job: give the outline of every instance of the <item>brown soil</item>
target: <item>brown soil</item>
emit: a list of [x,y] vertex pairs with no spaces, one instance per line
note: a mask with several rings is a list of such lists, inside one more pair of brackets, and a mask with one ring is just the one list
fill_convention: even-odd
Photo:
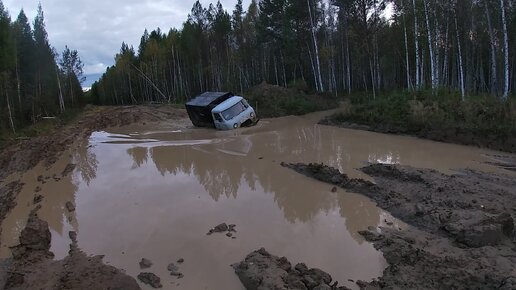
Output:
[[[65,259],[58,261],[52,261],[53,254],[49,251],[51,238],[47,223],[39,219],[36,214],[38,206],[30,215],[26,228],[22,231],[19,246],[12,248],[13,258],[0,261],[0,285],[5,285],[5,289],[140,289],[135,280],[113,267],[102,264],[102,256],[89,257],[78,249],[75,240],[75,233],[70,233],[73,242],[69,254]],[[62,153],[76,142],[88,138],[92,132],[111,127],[128,125],[136,123],[143,124],[155,122],[168,122],[173,120],[186,118],[186,111],[167,106],[137,106],[115,107],[96,107],[88,106],[82,114],[69,125],[59,125],[50,133],[18,142],[13,142],[0,152],[0,183],[4,182],[8,176],[17,173],[23,173],[41,163],[47,166],[54,164]],[[18,181],[13,181],[0,188],[0,224],[5,217],[16,205],[16,197],[24,185]],[[71,163],[63,172],[61,176],[65,176],[75,169]]]
[[6,274],[2,277],[6,280],[0,282],[4,284],[4,289],[126,289],[141,289],[133,278],[126,275],[116,268],[102,264],[102,256],[89,257],[77,248],[76,233],[70,232],[71,243],[69,255],[62,260],[56,261],[52,260],[54,255],[50,250],[51,234],[48,227],[48,223],[38,218],[37,213],[38,207],[30,213],[27,225],[21,234],[19,245],[13,248],[13,258],[7,262]]
[[243,261],[232,265],[235,271],[242,283],[248,290],[267,289],[287,289],[310,290],[333,290],[344,290],[349,289],[346,287],[338,287],[338,281],[332,282],[332,278],[328,273],[316,268],[309,269],[305,264],[301,263],[297,264],[293,267],[287,258],[272,255],[263,248],[249,254]]
[[468,170],[452,175],[447,175],[431,170],[399,166],[376,164],[365,167],[360,170],[374,178],[376,184],[358,179],[350,179],[336,169],[319,164],[282,164],[302,174],[367,196],[377,202],[379,206],[409,225],[406,230],[399,230],[384,228],[379,233],[375,230],[360,232],[363,236],[381,250],[389,264],[380,280],[361,286],[368,287],[415,289],[516,289],[516,245],[514,219],[516,215],[516,180],[511,176],[491,174]]

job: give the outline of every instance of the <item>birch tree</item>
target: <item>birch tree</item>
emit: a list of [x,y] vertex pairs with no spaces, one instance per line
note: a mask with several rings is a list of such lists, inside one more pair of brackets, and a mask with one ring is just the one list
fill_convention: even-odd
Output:
[[509,43],[507,27],[507,23],[505,13],[505,7],[504,0],[499,1],[500,5],[500,9],[502,21],[502,29],[504,37],[503,39],[504,55],[504,86],[502,98],[503,100],[507,100],[509,92]]

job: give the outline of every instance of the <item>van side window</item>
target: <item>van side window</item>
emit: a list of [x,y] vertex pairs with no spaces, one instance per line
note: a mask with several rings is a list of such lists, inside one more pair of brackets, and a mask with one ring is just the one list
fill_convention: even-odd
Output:
[[223,122],[222,116],[218,113],[214,113],[216,114],[213,114],[215,119],[220,122]]

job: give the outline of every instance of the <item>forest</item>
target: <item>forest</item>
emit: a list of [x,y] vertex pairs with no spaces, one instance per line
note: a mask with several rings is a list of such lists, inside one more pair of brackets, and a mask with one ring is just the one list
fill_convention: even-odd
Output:
[[51,118],[81,107],[84,102],[81,84],[83,80],[83,64],[76,50],[72,50],[68,47],[60,54],[50,45],[45,25],[44,13],[40,4],[38,8],[38,12],[31,26],[27,17],[22,9],[13,22],[9,13],[0,0],[0,137],[6,133],[16,134],[17,130],[28,126],[46,118]]
[[[365,93],[372,99],[385,92],[400,91],[428,91],[455,94],[466,100],[469,96],[491,96],[500,100],[506,100],[515,86],[516,18],[514,0],[333,0],[329,1],[317,0],[253,0],[245,12],[240,0],[230,13],[218,2],[205,7],[197,0],[181,29],[145,31],[137,48],[123,44],[115,58],[116,62],[92,88],[91,101],[97,104],[130,104],[152,102],[181,102],[205,90],[226,90],[241,93],[263,82],[284,87],[307,86],[314,91],[339,96]],[[385,13],[393,15],[388,20]]]

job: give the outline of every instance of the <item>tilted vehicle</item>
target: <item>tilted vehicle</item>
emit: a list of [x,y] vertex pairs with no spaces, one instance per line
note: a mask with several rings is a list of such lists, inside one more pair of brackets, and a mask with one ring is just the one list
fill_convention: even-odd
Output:
[[239,96],[233,96],[220,104],[212,110],[212,114],[214,121],[215,127],[220,130],[228,130],[235,129],[241,127],[248,127],[256,124],[258,120],[257,119],[256,114],[254,110],[245,99]]
[[228,130],[255,125],[258,121],[256,114],[254,110],[245,99],[239,96],[235,96],[229,92],[205,92],[186,103],[186,108],[191,121],[196,127],[210,127],[222,130]]

